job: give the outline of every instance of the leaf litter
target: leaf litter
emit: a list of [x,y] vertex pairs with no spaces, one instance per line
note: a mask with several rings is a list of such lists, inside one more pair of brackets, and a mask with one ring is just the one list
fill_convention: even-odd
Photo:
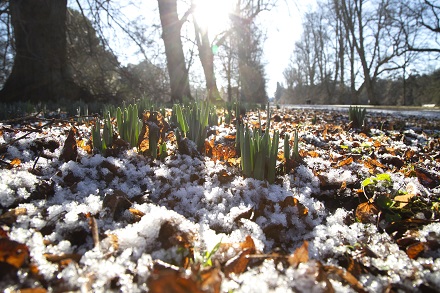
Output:
[[[2,290],[30,292],[64,291],[125,292],[358,292],[436,291],[440,286],[440,226],[439,222],[440,148],[438,120],[415,117],[391,117],[387,114],[368,114],[369,129],[360,132],[350,128],[345,114],[340,111],[274,110],[272,127],[282,134],[298,130],[300,155],[297,161],[279,161],[279,174],[276,184],[242,177],[238,170],[234,128],[229,125],[217,126],[205,144],[206,156],[187,156],[178,153],[175,141],[168,139],[162,117],[153,123],[161,128],[161,140],[167,141],[168,157],[163,160],[153,160],[126,148],[115,148],[105,156],[91,152],[89,126],[72,122],[54,122],[46,124],[0,124],[1,163],[0,204],[0,286]],[[152,126],[148,112],[144,118],[143,138]],[[255,124],[255,113],[242,118]],[[149,143],[144,139],[140,145],[147,150]],[[281,144],[278,157],[282,158]]]

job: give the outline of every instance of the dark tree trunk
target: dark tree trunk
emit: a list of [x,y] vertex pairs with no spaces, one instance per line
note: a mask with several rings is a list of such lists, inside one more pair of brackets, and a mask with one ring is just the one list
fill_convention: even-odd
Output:
[[171,91],[171,98],[173,102],[182,101],[183,97],[191,98],[188,71],[186,67],[181,38],[181,28],[183,20],[178,19],[177,6],[176,0],[158,0],[159,11],[162,28],[162,37],[164,42],[167,61],[167,66],[169,74]]
[[35,101],[66,99],[73,99],[84,98],[82,91],[73,82],[68,70],[66,51],[66,20],[67,0],[34,0],[30,1],[20,0],[9,0],[12,25],[14,32],[16,55],[11,73],[0,93],[0,101]]

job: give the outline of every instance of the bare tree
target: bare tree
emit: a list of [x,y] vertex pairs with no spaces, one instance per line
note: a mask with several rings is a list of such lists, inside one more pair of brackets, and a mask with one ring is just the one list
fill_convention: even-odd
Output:
[[[198,48],[199,53],[199,57],[203,68],[208,96],[208,100],[213,101],[220,99],[220,94],[217,86],[214,69],[214,56],[211,42],[209,38],[208,28],[202,28],[199,24],[196,17],[193,17],[193,21],[195,32],[196,43]],[[192,2],[194,8],[194,2]]]
[[87,96],[87,94],[75,84],[67,65],[66,20],[67,0],[37,0],[29,2],[22,0],[11,0],[8,5],[15,42],[15,56],[13,68],[0,94],[0,101],[10,101],[23,99],[33,101],[37,101],[45,99],[53,100],[65,98],[74,99]]
[[164,42],[167,61],[167,66],[170,80],[171,96],[172,101],[182,101],[183,97],[191,98],[188,69],[186,66],[181,37],[181,29],[183,24],[191,13],[191,9],[187,11],[181,19],[179,19],[177,8],[177,0],[158,0],[159,10],[162,28],[162,38]]
[[401,23],[404,29],[408,50],[413,52],[426,53],[440,53],[440,4],[435,3],[439,1],[425,0],[414,0],[410,1],[405,1],[405,5],[403,9],[402,18],[403,18]]

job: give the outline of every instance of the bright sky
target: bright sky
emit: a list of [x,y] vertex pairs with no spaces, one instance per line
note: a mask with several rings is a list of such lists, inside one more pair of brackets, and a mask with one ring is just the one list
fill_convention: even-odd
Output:
[[[277,7],[268,12],[264,11],[257,17],[267,31],[267,39],[264,44],[264,61],[266,65],[267,89],[267,93],[269,97],[273,96],[276,89],[277,82],[284,82],[283,71],[287,66],[294,48],[294,43],[300,38],[302,30],[302,15],[307,11],[311,10],[316,0],[277,0]],[[227,18],[228,10],[234,0],[198,0],[202,13],[199,14],[199,22],[208,22],[215,26],[221,26],[221,21],[216,19]],[[157,6],[157,1],[150,1],[143,2],[143,8],[136,12],[153,11]],[[221,30],[221,27],[214,27],[209,30]],[[130,50],[125,48],[124,51],[127,55]],[[154,17],[145,17],[150,20]],[[155,13],[159,13],[156,9]]]
[[263,13],[262,18],[263,24],[267,24],[267,39],[264,45],[264,50],[266,66],[266,72],[268,80],[267,85],[267,94],[271,97],[275,94],[277,81],[285,84],[283,73],[288,64],[294,48],[294,43],[300,38],[302,31],[302,15],[313,7],[315,0],[278,0],[278,6],[272,11]]

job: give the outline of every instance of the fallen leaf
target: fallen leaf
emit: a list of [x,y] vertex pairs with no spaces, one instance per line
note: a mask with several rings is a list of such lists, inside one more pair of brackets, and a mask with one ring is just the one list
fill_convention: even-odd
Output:
[[6,212],[0,216],[0,221],[6,224],[10,225],[16,222],[17,218],[21,215],[25,215],[27,213],[27,209],[25,208],[14,208],[16,209],[12,209]]
[[9,237],[6,231],[2,230],[4,229],[0,227],[0,239],[3,238],[9,238]]
[[231,274],[240,274],[246,271],[247,267],[248,264],[250,260],[247,257],[247,256],[255,253],[255,249],[249,248],[243,250],[240,254],[227,261],[224,267],[224,272],[227,278]]
[[348,157],[348,158],[340,162],[336,165],[336,167],[340,167],[352,164],[353,163],[353,159],[352,157]]
[[222,184],[226,184],[232,182],[235,178],[235,176],[234,176],[226,171],[227,170],[222,169],[217,173],[217,177],[220,183]]
[[76,128],[72,127],[69,132],[60,155],[59,160],[66,162],[72,161],[76,161],[78,156],[78,153],[76,139],[76,135],[77,131]]
[[109,216],[115,220],[119,220],[122,216],[124,211],[128,209],[132,205],[131,202],[126,198],[128,198],[127,194],[120,190],[114,190],[112,194],[106,194],[103,201],[103,208],[107,208],[110,212]]
[[291,267],[297,268],[300,263],[304,263],[308,262],[309,258],[308,249],[308,241],[304,241],[302,245],[294,251],[294,253],[288,257],[288,261]]
[[249,208],[249,209],[243,212],[234,218],[234,222],[237,223],[239,223],[241,219],[245,219],[250,220],[254,218],[254,210],[253,208]]
[[300,218],[302,218],[308,215],[308,209],[295,198],[292,196],[287,196],[281,203],[280,201],[280,206],[283,208],[290,206],[293,207],[297,207]]
[[77,141],[77,147],[81,148],[82,149],[88,153],[88,154],[92,154],[93,152],[93,148],[91,144],[86,142],[86,141],[82,139]]
[[60,263],[61,261],[69,259],[73,260],[78,263],[80,260],[82,256],[83,255],[77,254],[62,254],[58,255],[50,254],[44,254],[44,257],[50,262],[56,263]]
[[5,262],[15,267],[15,268],[19,268],[28,260],[29,250],[26,245],[6,238],[0,238],[0,262]]
[[203,293],[196,281],[190,276],[186,276],[178,271],[169,269],[162,269],[151,274],[147,281],[148,288],[150,293],[191,293],[189,292],[198,293]]
[[14,158],[9,164],[9,168],[12,168],[20,166],[21,162],[21,160],[17,158]]
[[324,266],[324,270],[329,274],[335,274],[348,283],[356,292],[361,293],[366,293],[368,292],[363,286],[351,273],[340,268],[336,267],[332,265],[326,265],[328,266]]
[[439,185],[440,183],[440,178],[426,170],[421,168],[415,168],[415,172],[418,179],[420,183],[424,186],[429,188],[433,188]]
[[143,212],[133,208],[129,208],[129,212],[133,215],[134,218],[134,222],[137,222],[141,220],[141,218],[146,214],[144,213]]
[[200,272],[200,286],[203,291],[205,291],[215,293],[219,293],[221,292],[221,288],[222,278],[221,272],[218,268],[212,267],[207,269]]
[[394,197],[394,201],[395,201],[399,203],[398,208],[402,208],[406,206],[411,200],[415,195],[416,194],[412,194],[408,193],[409,194],[399,195]]
[[425,249],[425,245],[423,242],[420,242],[409,245],[406,249],[406,252],[409,258],[414,259],[418,258],[418,257]]
[[42,288],[24,288],[26,289],[21,289],[16,292],[18,293],[46,293],[47,291],[46,289]]
[[365,223],[374,223],[377,221],[377,217],[380,212],[380,211],[376,206],[374,203],[369,202],[365,202],[358,205],[358,206],[355,213],[356,217],[360,222]]

